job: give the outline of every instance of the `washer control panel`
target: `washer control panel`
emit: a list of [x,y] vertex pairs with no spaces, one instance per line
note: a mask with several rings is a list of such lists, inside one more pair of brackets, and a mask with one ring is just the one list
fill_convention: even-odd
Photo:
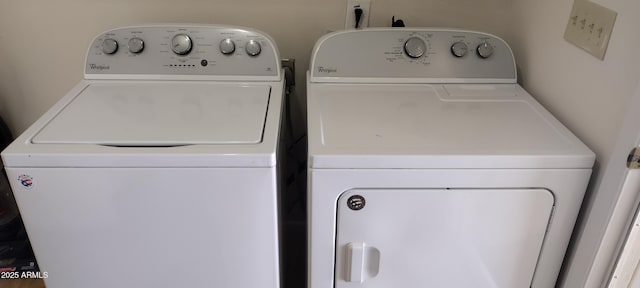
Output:
[[280,78],[280,61],[275,42],[266,34],[252,29],[231,26],[209,25],[152,25],[148,26],[126,27],[107,31],[94,38],[87,54],[85,69],[85,75],[88,79],[97,78],[117,78],[117,75],[137,75],[141,78],[149,77],[166,79],[175,76],[180,79],[191,75],[218,76],[232,80],[236,76],[241,78],[254,77]]
[[311,67],[311,82],[318,82],[410,82],[427,83],[432,82],[445,83],[468,83],[472,82],[483,83],[516,83],[516,69],[512,51],[503,40],[493,35],[474,31],[430,28],[373,28],[369,29],[342,31],[326,35],[317,42],[313,52]]

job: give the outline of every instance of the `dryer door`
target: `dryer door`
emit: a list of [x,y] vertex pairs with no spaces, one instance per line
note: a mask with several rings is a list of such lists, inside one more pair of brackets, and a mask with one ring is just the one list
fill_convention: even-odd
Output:
[[405,287],[432,287],[467,288],[498,287],[509,288],[530,286],[554,204],[554,197],[550,191],[542,189],[408,189],[396,190],[356,189],[345,192],[338,200],[335,288],[363,287],[372,288]]

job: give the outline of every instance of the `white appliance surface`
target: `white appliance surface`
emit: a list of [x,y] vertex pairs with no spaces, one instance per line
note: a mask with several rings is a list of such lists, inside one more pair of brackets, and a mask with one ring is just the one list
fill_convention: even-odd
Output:
[[[438,189],[418,190],[355,189],[343,193],[338,200],[336,252],[336,288],[359,287],[365,281],[368,288],[393,287],[399,278],[408,283],[419,283],[419,287],[526,287],[530,284],[554,203],[554,198],[550,191],[542,189]],[[367,199],[363,210],[351,210],[347,202],[355,197]]]
[[270,37],[256,30],[218,25],[159,24],[112,29],[98,35],[88,49],[84,78],[1,154],[3,161],[41,271],[49,273],[45,281],[47,288],[99,288],[180,287],[281,288],[279,189],[279,147],[284,85],[277,48]]
[[220,84],[208,82],[191,83],[187,82],[147,82],[104,81],[89,85],[33,138],[33,144],[92,144],[122,146],[168,146],[198,144],[236,144],[259,143],[262,138],[270,91],[270,85],[228,84]]
[[309,288],[401,287],[500,288],[528,287],[547,288],[555,285],[596,156],[586,146],[518,84],[513,54],[506,42],[490,34],[463,30],[431,28],[372,28],[364,30],[335,32],[324,36],[314,46],[307,84],[309,158],[308,209]]
[[[260,287],[279,288],[279,264],[276,174],[274,169],[260,168],[12,168],[7,169],[10,180],[29,176],[34,184],[29,188],[17,184],[12,186],[41,271],[49,273],[45,283],[47,288],[72,288],[207,287]],[[252,277],[245,277],[249,270]]]
[[516,84],[460,84],[446,85],[412,84],[343,84],[337,85],[317,84],[310,93],[310,100],[314,105],[309,109],[311,126],[320,129],[319,145],[313,147],[315,153],[311,157],[311,166],[321,168],[369,168],[373,166],[389,168],[538,168],[588,168],[591,164],[589,157],[591,151]]

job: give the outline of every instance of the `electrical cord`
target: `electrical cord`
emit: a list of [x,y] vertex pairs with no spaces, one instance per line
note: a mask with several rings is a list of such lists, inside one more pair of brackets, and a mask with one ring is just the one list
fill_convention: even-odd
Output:
[[361,8],[357,7],[354,9],[355,19],[355,29],[358,29],[359,27],[360,22],[363,12],[363,10]]
[[393,16],[392,19],[392,27],[405,27],[405,25],[402,19],[397,19],[396,21],[395,16]]

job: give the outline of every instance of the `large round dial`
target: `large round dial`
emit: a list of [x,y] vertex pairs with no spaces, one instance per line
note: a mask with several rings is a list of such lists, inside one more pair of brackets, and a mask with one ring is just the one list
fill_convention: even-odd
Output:
[[118,42],[115,40],[111,38],[106,38],[108,39],[104,39],[102,43],[102,51],[106,54],[114,54],[118,49]]
[[493,54],[494,50],[492,45],[486,42],[482,42],[484,43],[479,44],[476,50],[477,50],[477,54],[482,58],[487,58],[491,56]]
[[135,38],[131,38],[128,42],[128,47],[130,52],[136,54],[137,54],[143,51],[144,47],[144,42],[141,38],[133,37]]
[[404,50],[407,55],[412,58],[419,58],[423,56],[426,52],[427,49],[426,44],[423,40],[417,37],[412,37],[405,41],[404,46]]
[[188,35],[184,34],[176,34],[172,39],[172,47],[171,45],[172,50],[175,54],[182,55],[186,55],[190,53],[192,48],[192,41],[190,37]]
[[233,53],[235,50],[235,44],[233,40],[228,38],[223,40],[222,40],[219,45],[220,52],[223,54],[227,55]]
[[466,55],[468,51],[468,47],[464,42],[460,41],[455,43],[451,46],[451,51],[454,56],[458,57],[462,57]]
[[256,56],[260,54],[261,50],[261,46],[258,41],[253,40],[249,40],[246,44],[245,49],[248,55],[252,56]]

